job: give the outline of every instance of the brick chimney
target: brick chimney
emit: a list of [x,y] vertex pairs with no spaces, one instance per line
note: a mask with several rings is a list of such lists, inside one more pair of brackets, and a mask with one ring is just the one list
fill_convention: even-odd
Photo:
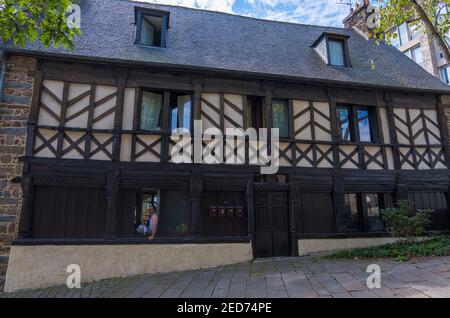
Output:
[[369,15],[367,12],[367,8],[370,4],[370,0],[362,0],[362,4],[361,2],[357,2],[356,4],[356,8],[350,10],[350,13],[343,21],[345,28],[355,28],[364,33],[368,35],[369,31],[367,27],[367,19]]

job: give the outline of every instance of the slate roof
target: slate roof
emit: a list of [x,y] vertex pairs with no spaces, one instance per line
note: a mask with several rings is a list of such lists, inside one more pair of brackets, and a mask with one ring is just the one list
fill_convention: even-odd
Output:
[[[249,75],[260,75],[278,78],[304,80],[312,82],[330,82],[355,86],[384,87],[406,90],[415,90],[441,92],[450,92],[450,88],[428,73],[410,59],[393,47],[368,41],[354,30],[264,20],[176,6],[161,5],[125,0],[81,0],[81,28],[82,36],[76,40],[74,51],[53,48],[43,49],[38,42],[28,46],[25,51],[36,54],[56,54],[71,57],[94,59],[105,61],[174,66],[178,68],[201,68],[211,70],[233,72]],[[136,6],[166,11],[170,12],[170,28],[167,35],[167,48],[152,48],[135,45],[135,24],[134,10]],[[327,66],[311,47],[324,31],[349,36],[349,49],[352,68]],[[15,51],[24,51],[11,45],[2,45],[5,49]],[[375,61],[375,70],[371,66],[370,59]]]

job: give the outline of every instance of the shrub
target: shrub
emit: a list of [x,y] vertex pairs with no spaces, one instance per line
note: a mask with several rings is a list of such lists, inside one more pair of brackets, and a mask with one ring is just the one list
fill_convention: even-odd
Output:
[[412,241],[417,237],[425,234],[430,222],[429,217],[431,210],[418,210],[414,213],[411,213],[410,203],[406,200],[399,200],[397,203],[397,207],[384,209],[381,212],[382,219],[385,224],[387,230],[392,236],[402,238],[408,241]]

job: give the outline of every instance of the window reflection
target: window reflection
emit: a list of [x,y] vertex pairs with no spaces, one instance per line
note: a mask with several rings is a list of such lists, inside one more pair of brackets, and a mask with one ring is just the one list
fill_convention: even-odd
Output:
[[347,141],[351,141],[350,124],[350,109],[348,108],[338,108],[339,124],[341,139]]
[[380,203],[381,201],[378,194],[364,194],[367,210],[367,214],[369,229],[369,231],[380,231],[384,229],[384,227],[382,223],[380,211]]
[[183,128],[190,131],[191,127],[191,95],[171,95],[170,113],[171,119],[170,118],[171,130],[172,131],[178,128]]
[[370,125],[369,118],[369,111],[366,109],[358,109],[357,112],[358,125],[359,129],[359,133],[360,141],[365,142],[370,142],[372,141]]
[[355,194],[345,194],[345,199],[344,222],[346,230],[354,231],[358,231],[361,230],[361,225],[360,212],[359,214],[357,195]]

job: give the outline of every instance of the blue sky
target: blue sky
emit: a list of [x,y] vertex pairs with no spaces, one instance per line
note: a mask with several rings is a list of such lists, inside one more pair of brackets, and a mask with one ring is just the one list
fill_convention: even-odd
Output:
[[[177,5],[231,13],[260,18],[273,20],[332,26],[342,27],[342,19],[349,14],[349,6],[337,3],[341,0],[138,0],[155,3]],[[349,2],[349,0],[345,0],[342,2]]]

